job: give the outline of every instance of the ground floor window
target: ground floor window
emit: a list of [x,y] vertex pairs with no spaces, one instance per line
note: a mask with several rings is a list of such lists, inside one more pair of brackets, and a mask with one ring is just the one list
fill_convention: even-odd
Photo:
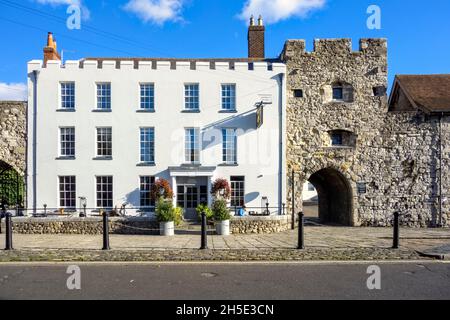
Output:
[[230,180],[231,184],[231,206],[235,207],[233,206],[241,207],[245,205],[245,177],[243,176],[231,176]]
[[113,206],[113,177],[111,176],[97,176],[96,179],[96,187],[97,203],[97,207],[100,208],[112,208]]
[[59,179],[59,197],[60,207],[65,208],[75,208],[76,206],[76,177],[74,176],[60,176]]
[[155,201],[151,199],[151,189],[153,185],[155,182],[155,177],[151,176],[141,176],[140,179],[140,207],[145,209],[146,208],[154,208],[155,206]]

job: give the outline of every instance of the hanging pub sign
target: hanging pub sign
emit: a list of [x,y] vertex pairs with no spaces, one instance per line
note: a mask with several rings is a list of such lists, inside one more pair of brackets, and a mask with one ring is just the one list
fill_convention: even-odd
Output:
[[258,104],[256,112],[256,129],[258,129],[262,127],[264,120],[264,105],[265,104],[261,103],[259,104]]

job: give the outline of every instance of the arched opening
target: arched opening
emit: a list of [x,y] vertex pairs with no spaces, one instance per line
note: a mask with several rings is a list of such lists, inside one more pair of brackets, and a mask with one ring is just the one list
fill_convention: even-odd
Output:
[[314,187],[316,189],[318,197],[318,217],[321,223],[326,223],[344,225],[349,227],[352,223],[352,193],[350,185],[347,179],[341,173],[334,169],[330,168],[326,168],[314,173],[308,180]]
[[0,160],[0,204],[5,205],[10,207],[14,207],[18,205],[23,208],[24,202],[24,184],[23,177],[10,165],[5,162]]

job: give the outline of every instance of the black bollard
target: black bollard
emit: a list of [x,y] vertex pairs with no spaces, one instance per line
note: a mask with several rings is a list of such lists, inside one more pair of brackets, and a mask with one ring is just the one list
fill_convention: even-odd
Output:
[[103,246],[102,250],[110,250],[109,239],[109,224],[108,220],[109,215],[107,212],[103,212]]
[[399,247],[400,238],[399,221],[399,212],[395,212],[394,215],[394,222],[393,241],[393,249],[398,249]]
[[286,214],[285,209],[286,205],[284,202],[282,205],[282,215],[284,216]]
[[301,250],[305,249],[304,240],[304,214],[305,213],[301,212],[299,214],[299,219],[298,238],[298,247],[297,249]]
[[266,215],[270,215],[269,208],[269,203],[266,203]]
[[202,212],[201,217],[201,245],[200,250],[204,250],[208,249],[207,246],[207,222],[206,213],[204,212]]
[[0,235],[2,232],[1,223],[3,218],[6,216],[6,210],[2,209],[0,215]]
[[8,212],[7,214],[6,212],[6,221],[5,219],[6,225],[6,232],[5,250],[13,250],[12,239],[12,214]]

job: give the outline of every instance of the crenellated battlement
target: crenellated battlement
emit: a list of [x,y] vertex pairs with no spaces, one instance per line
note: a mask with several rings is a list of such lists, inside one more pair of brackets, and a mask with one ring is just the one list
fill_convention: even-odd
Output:
[[58,60],[50,60],[45,63],[41,60],[33,60],[28,63],[28,72],[44,69],[51,70],[61,69],[70,70],[75,70],[79,69],[86,70],[151,70],[199,70],[224,71],[228,70],[243,71],[256,71],[285,72],[285,64],[278,62],[256,61],[246,61],[232,60],[228,61],[218,60],[164,60],[148,59],[144,60],[132,59],[116,60],[98,59],[86,59],[84,60],[68,60],[63,64]]
[[301,39],[297,40],[290,40],[286,41],[284,48],[281,54],[281,60],[286,61],[297,55],[332,55],[336,56],[359,55],[363,55],[382,56],[387,54],[387,39],[381,38],[368,38],[360,39],[359,44],[359,51],[353,51],[352,46],[352,39],[342,38],[344,39],[314,39],[314,47],[313,51],[306,51],[306,41]]

